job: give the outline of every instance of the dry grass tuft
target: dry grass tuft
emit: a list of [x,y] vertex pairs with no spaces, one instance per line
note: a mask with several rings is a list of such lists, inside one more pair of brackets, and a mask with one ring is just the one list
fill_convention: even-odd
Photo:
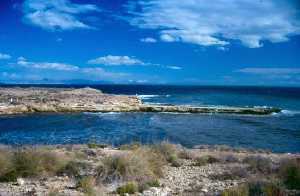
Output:
[[77,188],[83,192],[86,196],[96,196],[95,183],[95,178],[91,176],[86,176],[88,177],[84,177],[80,179],[77,183]]
[[264,182],[256,181],[254,182],[250,182],[246,184],[241,185],[237,187],[235,187],[225,190],[221,193],[221,196],[284,196],[286,195],[284,191],[278,183],[274,182]]
[[195,158],[193,166],[204,166],[208,164],[211,164],[219,162],[219,161],[220,160],[215,157],[210,155],[207,155],[203,156]]
[[147,147],[143,147],[129,153],[125,155],[119,155],[111,156],[107,157],[102,160],[102,164],[99,165],[97,171],[97,180],[104,183],[111,182],[116,180],[135,181],[143,181],[163,176],[162,168],[165,164],[163,157],[159,154],[155,153],[152,149]]
[[66,162],[64,158],[53,152],[49,150],[41,149],[40,150],[34,149],[30,149],[26,150],[20,149],[22,150],[18,150],[9,152],[0,152],[1,165],[3,165],[0,170],[0,181],[15,181],[19,177],[34,177],[51,176],[56,174],[59,170],[65,166]]
[[244,163],[248,164],[251,170],[255,172],[259,172],[263,174],[270,174],[273,170],[272,160],[270,158],[258,155],[256,156],[249,156],[244,159],[243,162]]

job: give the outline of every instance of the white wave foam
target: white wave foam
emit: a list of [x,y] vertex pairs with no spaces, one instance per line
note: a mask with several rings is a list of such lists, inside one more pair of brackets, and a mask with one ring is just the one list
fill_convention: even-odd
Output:
[[293,116],[299,114],[300,114],[300,111],[288,110],[282,110],[281,112],[277,113],[273,113],[272,115],[278,116],[278,115]]
[[155,97],[159,97],[159,95],[136,95],[141,99],[150,99]]
[[122,113],[120,112],[84,112],[84,114],[91,115],[103,116],[108,115],[117,115]]

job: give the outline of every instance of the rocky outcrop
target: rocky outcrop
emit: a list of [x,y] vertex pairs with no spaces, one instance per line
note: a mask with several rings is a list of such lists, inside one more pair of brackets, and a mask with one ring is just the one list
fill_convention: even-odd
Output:
[[0,88],[0,114],[14,114],[23,113],[46,112],[166,112],[189,113],[224,113],[247,114],[263,115],[280,112],[280,109],[274,108],[267,108],[263,107],[259,108],[240,107],[217,107],[207,106],[197,107],[182,105],[178,106],[170,105],[157,105],[143,104],[141,100],[136,96],[120,95],[105,94],[98,90],[90,88],[73,89],[71,88]]

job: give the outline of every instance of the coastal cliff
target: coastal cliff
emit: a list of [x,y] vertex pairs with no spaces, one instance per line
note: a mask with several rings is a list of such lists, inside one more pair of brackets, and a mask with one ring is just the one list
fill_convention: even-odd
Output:
[[16,114],[23,113],[46,112],[166,112],[189,113],[222,113],[245,114],[267,115],[268,114],[280,112],[280,109],[275,108],[257,107],[222,107],[204,106],[198,107],[183,105],[164,105],[144,104],[139,98],[135,96],[106,94],[97,89],[89,88],[82,88],[78,89],[70,88],[39,88],[35,87],[33,88],[0,88],[0,114]]

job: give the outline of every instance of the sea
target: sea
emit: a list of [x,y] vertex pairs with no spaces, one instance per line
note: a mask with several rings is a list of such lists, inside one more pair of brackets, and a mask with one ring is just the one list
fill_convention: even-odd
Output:
[[[189,147],[200,145],[224,145],[252,149],[263,149],[275,152],[294,153],[300,153],[300,88],[288,87],[261,87],[239,86],[178,86],[156,85],[89,85],[90,87],[99,89],[106,93],[117,94],[135,95],[139,97],[146,103],[203,106],[201,105],[224,106],[277,107],[282,109],[282,112],[264,116],[250,115],[217,114],[213,113],[207,114],[153,113],[113,113],[63,113],[8,115],[0,116],[0,144],[16,145],[55,144],[81,144],[94,142],[107,144],[115,146],[133,142],[139,142],[145,144],[149,144],[167,141]],[[45,87],[69,87],[80,88],[88,85],[49,85]],[[33,85],[22,85],[28,87]]]

